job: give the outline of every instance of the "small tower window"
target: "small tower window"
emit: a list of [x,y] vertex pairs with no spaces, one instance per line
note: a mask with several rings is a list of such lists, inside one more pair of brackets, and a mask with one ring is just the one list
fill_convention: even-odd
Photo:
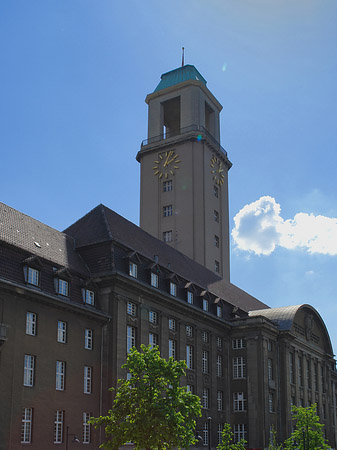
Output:
[[180,133],[181,106],[180,97],[176,97],[166,101],[162,103],[163,115],[163,139],[169,138],[176,135]]
[[168,180],[163,182],[163,192],[167,192],[172,191],[173,187],[172,182],[172,180]]

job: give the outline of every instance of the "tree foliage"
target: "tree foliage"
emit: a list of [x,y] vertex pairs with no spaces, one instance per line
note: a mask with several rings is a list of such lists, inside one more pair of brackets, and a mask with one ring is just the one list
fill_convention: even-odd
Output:
[[223,427],[222,436],[222,442],[217,446],[217,450],[245,450],[245,447],[247,443],[244,439],[239,442],[235,444],[233,438],[234,435],[231,428],[230,424],[226,423],[225,423]]
[[107,415],[91,419],[91,423],[97,427],[104,426],[107,440],[101,447],[114,450],[128,442],[133,442],[136,450],[145,449],[152,449],[157,450],[187,447],[195,443],[195,418],[201,415],[200,398],[187,391],[186,387],[180,387],[180,379],[185,373],[186,361],[176,361],[171,358],[167,360],[161,358],[157,347],[153,348],[142,345],[140,353],[134,346],[128,355],[127,362],[123,366],[129,375],[128,380],[119,380],[112,408]]
[[300,450],[324,450],[329,448],[323,434],[323,429],[324,425],[319,422],[319,418],[316,412],[316,404],[314,404],[309,407],[300,407],[292,406],[293,420],[296,421],[295,429],[290,436],[285,442],[285,450],[291,450],[297,449]]

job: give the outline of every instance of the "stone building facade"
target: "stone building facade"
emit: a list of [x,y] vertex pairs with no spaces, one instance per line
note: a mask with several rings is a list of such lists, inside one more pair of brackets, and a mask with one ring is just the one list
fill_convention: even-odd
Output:
[[[130,347],[145,344],[159,345],[162,356],[186,360],[188,367],[184,383],[201,399],[203,410],[196,429],[202,438],[198,445],[215,448],[219,441],[223,423],[231,422],[237,440],[246,438],[249,448],[266,448],[273,426],[282,441],[291,433],[291,404],[308,406],[315,401],[330,445],[336,448],[336,393],[337,379],[334,356],[328,332],[319,314],[309,305],[271,308],[229,282],[229,271],[227,173],[231,165],[219,142],[218,115],[222,107],[206,87],[206,82],[192,65],[162,76],[159,86],[147,99],[149,106],[149,140],[143,143],[137,158],[141,163],[141,229],[103,205],[99,205],[61,233],[0,202],[0,450],[69,448],[97,449],[104,438],[103,430],[93,430],[87,423],[89,417],[106,413],[112,403],[112,394],[108,389],[127,374],[121,368]],[[165,216],[163,208],[170,205],[174,214]],[[153,213],[154,229],[146,217]],[[172,181],[170,190],[163,189],[167,181]],[[166,231],[171,231],[173,238],[168,242]],[[188,234],[190,224],[194,231]]]

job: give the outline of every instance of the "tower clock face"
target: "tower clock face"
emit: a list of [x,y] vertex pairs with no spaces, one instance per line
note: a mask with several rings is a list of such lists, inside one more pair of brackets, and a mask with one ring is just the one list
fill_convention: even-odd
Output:
[[164,152],[158,155],[158,159],[155,160],[155,164],[153,168],[155,177],[157,175],[159,179],[163,178],[166,179],[170,176],[174,175],[177,169],[179,169],[179,163],[181,162],[178,155],[172,150]]
[[210,162],[211,172],[213,180],[217,185],[221,186],[224,182],[225,178],[224,174],[224,170],[222,162],[214,155],[213,155]]

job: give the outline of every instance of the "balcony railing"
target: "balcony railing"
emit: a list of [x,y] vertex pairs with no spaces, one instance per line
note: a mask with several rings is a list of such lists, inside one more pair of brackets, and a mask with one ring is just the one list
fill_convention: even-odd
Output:
[[220,144],[210,133],[206,128],[200,125],[189,125],[191,126],[184,127],[178,130],[165,133],[161,134],[160,135],[143,140],[141,144],[141,147],[161,141],[165,140],[182,135],[192,132],[198,133],[197,139],[200,135],[201,140],[204,136],[215,145],[216,145],[221,152],[227,157],[227,152]]

